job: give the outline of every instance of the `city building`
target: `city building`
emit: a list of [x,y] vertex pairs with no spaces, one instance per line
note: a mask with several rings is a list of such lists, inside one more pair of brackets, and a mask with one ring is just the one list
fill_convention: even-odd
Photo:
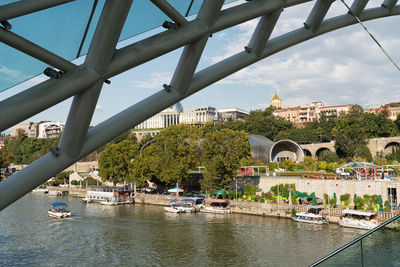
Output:
[[231,108],[227,109],[219,109],[218,112],[218,121],[222,121],[222,122],[230,120],[242,120],[247,117],[250,113],[248,111],[237,108]]
[[65,126],[65,122],[53,121],[42,121],[38,122],[22,122],[10,128],[10,135],[13,136],[17,136],[18,132],[18,130],[22,130],[24,131],[26,136],[32,138],[53,138],[59,136],[63,130]]
[[384,111],[387,111],[388,115],[388,118],[394,121],[400,113],[400,103],[398,102],[394,102],[396,103],[391,103],[383,105],[377,107],[373,107],[365,109],[364,108],[364,112],[378,114]]
[[277,109],[281,109],[282,107],[282,100],[279,96],[275,90],[275,93],[271,99],[271,106],[277,108]]
[[184,124],[203,126],[206,122],[215,120],[216,110],[214,107],[208,107],[210,106],[203,107],[199,107],[194,109],[184,110],[181,104],[179,103],[166,109],[136,126],[135,129],[161,129],[166,128],[172,125]]
[[353,105],[349,104],[345,105],[329,106],[325,106],[322,101],[314,101],[309,105],[293,107],[286,108],[273,111],[273,115],[283,118],[290,121],[294,123],[299,123],[310,122],[318,120],[323,114],[328,117],[333,116],[337,116],[348,113]]

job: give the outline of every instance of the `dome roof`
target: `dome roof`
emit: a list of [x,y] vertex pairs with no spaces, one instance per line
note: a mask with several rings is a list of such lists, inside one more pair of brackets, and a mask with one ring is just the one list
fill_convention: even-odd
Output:
[[179,102],[177,102],[177,103],[169,107],[172,109],[176,110],[180,112],[183,112],[183,107],[181,103]]

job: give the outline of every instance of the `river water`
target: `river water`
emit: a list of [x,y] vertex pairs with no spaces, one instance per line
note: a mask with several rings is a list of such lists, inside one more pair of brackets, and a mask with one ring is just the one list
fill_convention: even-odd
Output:
[[[128,266],[307,266],[330,252],[364,233],[364,230],[342,228],[335,224],[321,226],[294,222],[288,219],[233,214],[227,215],[197,213],[193,214],[172,214],[164,212],[162,207],[138,204],[112,207],[95,204],[82,204],[79,199],[30,193],[7,208],[0,212],[0,266],[93,266],[97,265],[104,266],[119,265]],[[65,219],[53,219],[47,217],[47,211],[51,203],[58,201],[67,202],[73,217]]]

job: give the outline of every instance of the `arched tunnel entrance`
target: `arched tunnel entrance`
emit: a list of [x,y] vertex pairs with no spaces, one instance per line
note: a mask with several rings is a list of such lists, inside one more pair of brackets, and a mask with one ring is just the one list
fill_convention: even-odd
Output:
[[270,152],[270,157],[271,161],[276,162],[280,162],[289,159],[293,160],[297,162],[303,161],[304,157],[304,153],[303,150],[298,144],[291,140],[285,139],[286,140],[281,140],[274,143]]

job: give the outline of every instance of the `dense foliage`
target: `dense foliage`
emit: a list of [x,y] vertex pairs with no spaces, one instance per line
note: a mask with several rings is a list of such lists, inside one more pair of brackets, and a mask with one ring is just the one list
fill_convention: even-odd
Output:
[[202,163],[205,168],[204,177],[201,182],[202,189],[213,190],[221,188],[228,189],[236,172],[240,166],[241,159],[250,157],[250,145],[248,141],[248,135],[242,131],[236,131],[229,129],[223,129],[221,130],[207,133],[204,137],[201,147],[202,151]]

